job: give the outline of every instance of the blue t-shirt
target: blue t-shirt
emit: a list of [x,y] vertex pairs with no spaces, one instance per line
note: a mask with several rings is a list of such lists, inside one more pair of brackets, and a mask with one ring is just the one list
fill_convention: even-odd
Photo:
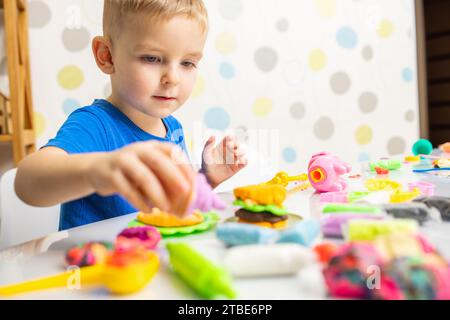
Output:
[[[51,139],[43,148],[52,146],[60,148],[71,154],[114,151],[132,143],[144,141],[155,140],[178,144],[187,155],[182,126],[174,117],[170,116],[162,120],[167,130],[167,136],[163,138],[147,133],[136,125],[123,113],[107,100],[95,100],[93,104],[74,111],[59,130],[55,138]],[[61,208],[59,229],[63,230],[138,211],[131,204],[119,195],[104,197],[97,194],[92,195],[73,201],[62,204]]]

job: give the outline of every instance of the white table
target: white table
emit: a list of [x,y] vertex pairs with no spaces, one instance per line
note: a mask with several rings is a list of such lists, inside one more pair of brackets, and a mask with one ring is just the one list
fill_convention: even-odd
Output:
[[[113,241],[115,237],[136,215],[132,214],[104,221],[52,235],[63,239],[54,243],[43,253],[35,254],[36,243],[42,245],[43,240],[26,244],[17,248],[10,249],[0,253],[0,285],[4,285],[62,272],[64,271],[64,255],[67,249],[80,243],[96,240]],[[15,297],[22,299],[167,299],[196,299],[197,297],[168,267],[166,254],[163,241],[160,245],[161,268],[150,284],[139,293],[123,297],[112,296],[104,289],[71,290],[64,288],[36,292]],[[257,278],[247,279],[234,279],[234,285],[239,299],[322,299],[326,298],[319,268],[317,267],[300,273],[296,276],[288,277]],[[188,236],[183,239],[214,261],[219,264],[225,253],[226,248],[215,236],[214,230],[205,233]],[[305,218],[314,217],[317,213],[318,196],[311,190],[295,193],[289,196],[285,203],[290,212],[297,213]],[[437,223],[433,222],[421,227],[421,231],[434,243],[446,258],[450,260],[450,223]],[[431,181],[437,184],[436,195],[450,196],[450,181],[438,179],[424,175],[416,175],[411,173],[411,169],[407,166],[402,170],[391,174],[392,178],[403,183],[419,180]],[[362,190],[362,179],[351,179],[350,190]],[[235,208],[231,206],[221,214],[221,222],[234,214]],[[232,199],[231,193],[220,194],[226,202],[231,204]]]

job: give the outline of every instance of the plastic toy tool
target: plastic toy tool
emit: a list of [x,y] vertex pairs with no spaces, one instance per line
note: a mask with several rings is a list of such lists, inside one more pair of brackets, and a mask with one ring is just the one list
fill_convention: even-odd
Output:
[[219,296],[225,296],[229,298],[234,298],[236,295],[232,287],[230,275],[224,270],[215,265],[187,244],[179,242],[170,242],[167,244],[167,248],[170,258],[170,262],[174,271],[180,276],[182,280],[194,290],[198,294],[202,297],[208,299],[212,299]]
[[323,152],[313,156],[308,165],[308,178],[313,188],[320,192],[332,192],[345,191],[347,187],[347,183],[340,176],[348,173],[352,170],[350,166],[342,161],[337,157],[329,153]]
[[[108,258],[105,264],[99,264],[91,266],[83,267],[79,269],[79,283],[82,287],[86,285],[102,285],[107,288],[114,294],[128,294],[136,292],[145,287],[151,280],[157,271],[159,266],[159,260],[157,255],[142,248],[137,248],[124,252],[116,252]],[[66,272],[60,274],[3,287],[0,287],[0,296],[10,296],[40,290],[66,287],[75,278],[74,272]]]
[[286,187],[288,186],[289,182],[303,181],[307,181],[308,179],[308,175],[306,174],[302,174],[295,176],[290,176],[285,172],[281,172],[277,173],[274,178],[273,178],[269,181],[266,182],[266,184],[277,184]]

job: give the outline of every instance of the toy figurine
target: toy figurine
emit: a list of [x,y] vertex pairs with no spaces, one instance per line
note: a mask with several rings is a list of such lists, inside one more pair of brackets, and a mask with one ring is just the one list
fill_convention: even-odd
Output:
[[347,187],[347,183],[339,176],[351,172],[351,167],[347,164],[341,161],[338,157],[334,156],[329,153],[323,152],[313,156],[308,166],[308,177],[312,187],[321,193],[324,192],[328,192],[345,191]]

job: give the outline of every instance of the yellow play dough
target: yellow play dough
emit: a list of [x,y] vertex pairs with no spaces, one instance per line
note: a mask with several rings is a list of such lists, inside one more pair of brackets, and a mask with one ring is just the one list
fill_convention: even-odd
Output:
[[151,213],[147,213],[139,212],[137,219],[141,222],[145,224],[154,226],[159,227],[181,227],[194,225],[202,223],[204,219],[203,215],[199,212],[195,212],[191,215],[185,218],[181,218],[155,208]]

